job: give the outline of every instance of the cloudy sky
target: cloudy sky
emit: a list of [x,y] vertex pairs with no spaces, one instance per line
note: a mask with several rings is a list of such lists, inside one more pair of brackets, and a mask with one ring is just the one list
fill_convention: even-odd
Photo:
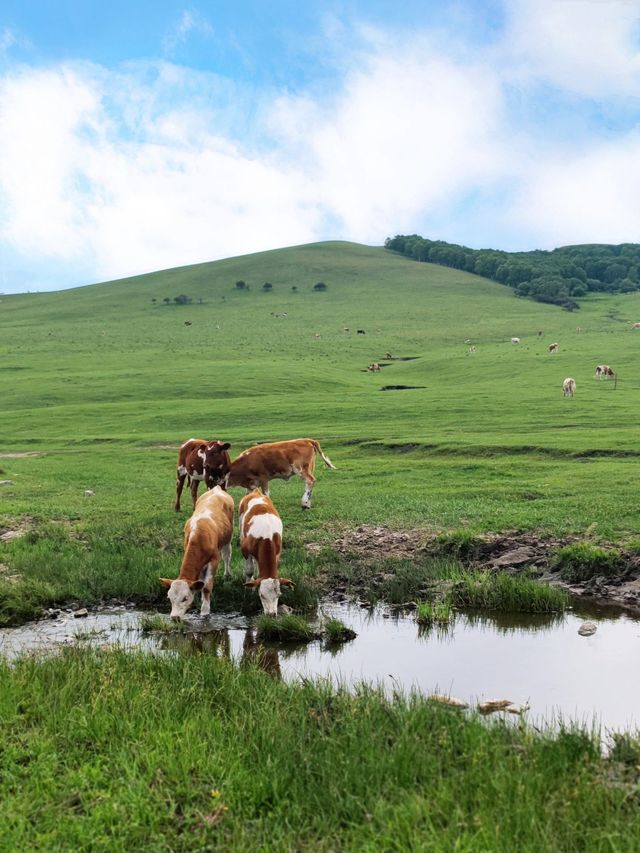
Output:
[[511,249],[550,248],[568,243],[640,241],[640,0],[305,0],[203,0],[188,4],[167,0],[2,0],[0,7],[0,292],[50,290],[315,240],[344,239],[378,245],[395,233],[414,233],[473,246]]

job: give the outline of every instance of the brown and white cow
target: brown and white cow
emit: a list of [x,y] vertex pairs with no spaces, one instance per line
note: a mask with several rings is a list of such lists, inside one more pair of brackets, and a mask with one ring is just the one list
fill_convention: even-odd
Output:
[[576,387],[576,383],[573,378],[567,377],[563,382],[563,396],[568,397],[566,396],[573,397],[575,392]]
[[271,499],[256,488],[244,496],[239,504],[240,526],[240,546],[245,562],[245,586],[258,589],[264,612],[268,615],[277,615],[281,587],[294,587],[293,581],[278,576],[278,569],[282,546],[282,521]]
[[370,363],[367,368],[368,373],[369,372],[379,372],[380,370],[380,364],[378,363]]
[[[199,483],[205,480],[204,463],[205,459],[204,447],[216,444],[223,450],[228,449],[231,445],[220,442],[210,442],[206,440],[192,438],[183,443],[179,450],[176,473],[176,495],[175,510],[180,512],[180,500],[185,481],[188,477],[192,497],[193,506],[195,510]],[[206,486],[210,487],[211,483]]]
[[548,349],[549,353],[554,353],[558,352],[559,346],[560,345],[556,342],[548,345]]
[[607,365],[597,365],[595,372],[595,377],[600,379],[605,378],[615,378],[615,373],[611,367]]
[[223,485],[227,488],[240,487],[250,490],[260,487],[265,495],[269,495],[269,482],[274,479],[282,479],[287,480],[296,474],[305,481],[306,487],[302,499],[302,509],[309,509],[315,480],[313,475],[315,463],[315,452],[319,453],[326,465],[335,471],[335,466],[323,452],[318,441],[310,439],[296,439],[257,445],[243,452],[232,463],[225,449],[220,449],[220,442],[213,442],[204,447],[205,459],[205,474],[208,484],[212,485],[216,483]]
[[202,599],[200,614],[205,616],[210,614],[210,600],[215,577],[221,556],[224,562],[224,575],[228,576],[231,557],[231,541],[233,529],[234,500],[223,488],[215,487],[202,495],[198,500],[193,514],[184,525],[184,553],[179,574],[177,579],[160,578],[160,583],[169,588],[168,597],[172,605],[171,618],[182,619],[191,605],[196,591],[201,591]]

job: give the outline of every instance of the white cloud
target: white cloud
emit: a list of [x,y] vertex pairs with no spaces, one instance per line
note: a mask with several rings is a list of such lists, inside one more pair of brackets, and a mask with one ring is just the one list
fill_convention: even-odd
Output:
[[191,10],[183,10],[178,22],[172,27],[163,40],[162,48],[165,54],[172,55],[180,45],[184,44],[191,33],[196,32],[205,35],[211,35],[213,32],[213,28],[207,19],[203,16]]
[[617,97],[640,96],[640,45],[638,39],[640,24],[640,3],[635,0],[507,0],[505,8],[508,24],[503,44],[506,50],[510,51],[514,67],[524,79],[546,82],[579,95],[596,97],[611,96]]
[[510,218],[533,236],[540,248],[585,242],[637,242],[640,234],[640,172],[637,167],[640,160],[640,131],[635,131],[614,142],[600,144],[577,156],[562,155],[546,159],[532,165],[509,212]]

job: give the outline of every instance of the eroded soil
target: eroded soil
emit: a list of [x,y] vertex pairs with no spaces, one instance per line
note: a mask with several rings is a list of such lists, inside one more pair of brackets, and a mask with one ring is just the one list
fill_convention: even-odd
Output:
[[[353,569],[348,580],[352,588],[375,586],[389,578],[389,572],[380,569],[380,564],[386,560],[402,560],[423,559],[429,556],[452,556],[475,568],[513,573],[535,569],[541,581],[566,589],[573,595],[602,604],[614,604],[640,613],[640,555],[620,549],[624,565],[623,571],[616,576],[600,576],[581,583],[567,583],[553,569],[553,555],[562,547],[577,541],[577,537],[542,537],[533,533],[516,533],[490,534],[475,537],[470,554],[458,553],[451,547],[440,542],[435,534],[419,529],[396,530],[382,526],[361,525],[353,529],[337,531],[331,549],[349,561]],[[324,546],[312,541],[305,546],[310,553],[319,554]]]

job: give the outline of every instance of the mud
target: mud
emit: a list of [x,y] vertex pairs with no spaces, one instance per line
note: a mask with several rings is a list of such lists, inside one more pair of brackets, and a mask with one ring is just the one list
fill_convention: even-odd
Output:
[[[381,526],[361,525],[354,529],[339,531],[330,546],[334,551],[354,564],[350,582],[352,588],[375,586],[389,577],[387,572],[379,570],[381,559],[413,560],[441,556],[451,556],[474,568],[512,573],[534,569],[540,581],[567,590],[572,596],[603,605],[614,605],[640,614],[640,555],[620,549],[624,568],[620,574],[608,577],[600,576],[581,583],[568,583],[552,570],[554,554],[562,547],[578,541],[578,537],[552,537],[542,538],[533,533],[514,533],[492,534],[474,537],[466,553],[455,552],[455,544],[441,542],[436,534],[418,528],[399,530]],[[312,542],[305,546],[310,553],[319,553],[323,546]]]

